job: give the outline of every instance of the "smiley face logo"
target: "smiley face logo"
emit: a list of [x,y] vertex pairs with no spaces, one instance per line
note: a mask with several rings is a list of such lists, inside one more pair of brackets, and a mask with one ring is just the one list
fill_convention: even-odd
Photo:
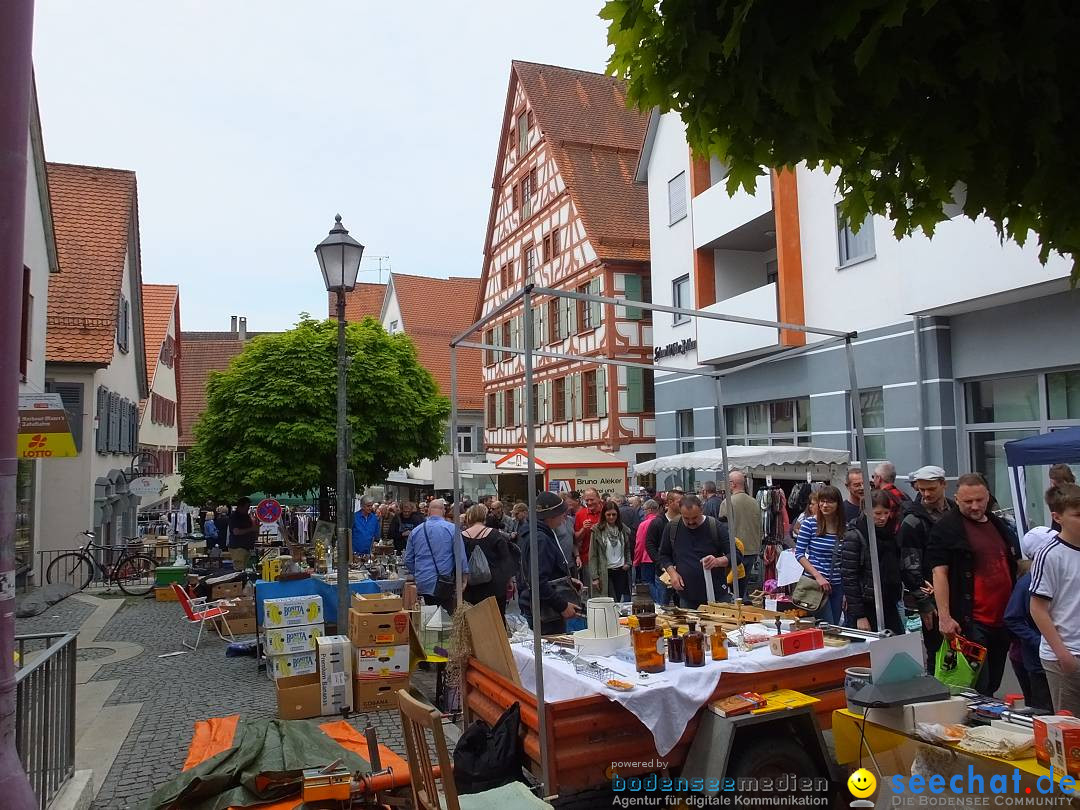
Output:
[[870,796],[876,790],[876,778],[870,771],[864,768],[860,768],[852,773],[848,780],[848,788],[851,794],[857,798],[864,799]]

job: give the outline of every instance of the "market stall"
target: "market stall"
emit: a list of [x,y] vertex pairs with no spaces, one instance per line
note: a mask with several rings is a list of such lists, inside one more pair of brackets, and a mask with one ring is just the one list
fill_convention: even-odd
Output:
[[1028,510],[1025,497],[1026,489],[1025,466],[1048,465],[1059,463],[1080,463],[1080,427],[1072,427],[1008,442],[1004,445],[1007,461],[1010,471],[1010,484],[1017,522],[1022,534],[1029,530]]
[[844,487],[846,471],[850,463],[850,454],[844,450],[796,446],[763,446],[727,445],[726,453],[719,448],[694,451],[666,456],[639,463],[634,466],[634,475],[643,475],[688,470],[718,473],[718,487],[725,478],[725,459],[728,471],[739,470],[754,478],[764,478],[770,485],[773,478],[827,481],[839,487]]

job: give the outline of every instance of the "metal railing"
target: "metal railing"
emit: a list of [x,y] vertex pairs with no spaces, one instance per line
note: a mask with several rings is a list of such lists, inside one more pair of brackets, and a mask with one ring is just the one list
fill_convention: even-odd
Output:
[[46,808],[74,771],[75,739],[77,636],[75,632],[16,635],[16,748],[41,810]]
[[[107,577],[110,568],[118,559],[122,551],[149,555],[155,559],[159,565],[168,565],[176,558],[177,552],[188,543],[172,541],[131,546],[112,546],[102,549],[90,549],[89,553],[100,565],[94,568],[92,580],[88,588],[106,588],[109,584]],[[46,585],[48,568],[52,561],[64,554],[81,551],[79,547],[44,550],[38,551],[38,565],[35,576],[35,582],[40,585]],[[68,580],[68,584],[78,587],[83,583]],[[65,581],[63,577],[58,580],[55,573],[52,582]]]

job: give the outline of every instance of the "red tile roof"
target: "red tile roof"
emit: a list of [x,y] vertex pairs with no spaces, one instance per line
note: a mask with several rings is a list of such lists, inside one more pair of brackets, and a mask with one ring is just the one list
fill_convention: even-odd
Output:
[[121,289],[124,261],[129,245],[129,232],[137,204],[136,178],[133,171],[53,163],[48,163],[47,170],[50,200],[53,214],[60,272],[50,275],[46,343],[46,360],[56,362],[74,362],[106,365],[112,361],[115,338],[118,294]]
[[[352,291],[346,294],[346,321],[360,321],[365,317],[370,316],[378,320],[380,316],[386,288],[386,284],[358,282]],[[336,295],[330,293],[328,301],[328,314],[330,318],[336,318]]]
[[177,285],[148,284],[142,285],[143,297],[143,316],[147,379],[149,388],[152,388],[160,354],[176,304],[179,291]]
[[624,83],[610,76],[548,65],[514,61],[513,68],[583,222],[591,244],[601,259],[649,261],[648,197],[646,187],[633,180],[648,121],[648,116],[627,107]]
[[193,427],[206,408],[206,386],[211,371],[225,371],[232,359],[241,352],[244,343],[234,336],[220,339],[188,339],[188,333],[181,333],[182,355],[180,366],[179,385],[182,394],[179,405],[180,425],[179,446],[188,447],[194,445]]

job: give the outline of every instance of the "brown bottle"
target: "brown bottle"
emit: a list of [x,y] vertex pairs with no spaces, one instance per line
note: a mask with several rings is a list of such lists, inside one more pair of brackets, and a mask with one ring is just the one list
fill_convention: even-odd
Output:
[[662,630],[656,628],[656,613],[638,615],[639,627],[631,632],[637,670],[648,673],[658,673],[665,671],[665,663],[664,650],[665,641]]
[[635,592],[632,598],[631,613],[635,615],[643,613],[655,613],[655,605],[651,595],[649,583],[637,583],[635,586]]
[[685,665],[688,667],[700,667],[705,665],[705,638],[703,633],[696,629],[695,621],[688,621],[689,631],[684,638],[684,643]]
[[714,630],[710,637],[711,655],[714,661],[728,660],[728,650],[726,644],[726,635],[718,624]]
[[673,627],[671,636],[667,641],[667,657],[669,662],[674,663],[685,663],[685,635],[679,633],[680,627]]

